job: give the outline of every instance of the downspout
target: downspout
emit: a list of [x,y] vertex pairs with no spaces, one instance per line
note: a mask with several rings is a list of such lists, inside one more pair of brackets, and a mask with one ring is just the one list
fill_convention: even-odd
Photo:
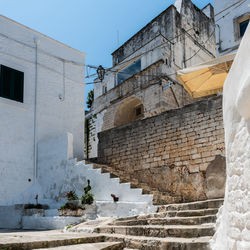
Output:
[[[185,31],[186,30],[182,29],[183,37],[183,68],[186,68],[186,51],[185,36]],[[185,106],[184,91],[184,86],[182,86],[182,106]]]
[[218,43],[218,50],[220,53],[221,49],[221,42],[222,44],[221,39],[221,30],[219,25],[217,24],[216,23],[216,27],[218,27],[218,40],[219,38]]
[[65,60],[62,60],[63,66],[63,89],[62,94],[59,94],[59,99],[62,101],[66,100],[65,99]]
[[34,39],[35,45],[35,81],[34,100],[34,122],[33,139],[34,137],[33,146],[33,152],[34,158],[33,156],[34,174],[34,178],[35,184],[37,181],[37,175],[38,177],[37,171],[38,173],[37,164],[37,95],[38,77],[38,46],[40,42],[37,38]]

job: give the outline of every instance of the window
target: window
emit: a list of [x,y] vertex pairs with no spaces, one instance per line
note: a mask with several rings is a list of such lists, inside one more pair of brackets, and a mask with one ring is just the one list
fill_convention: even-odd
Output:
[[103,85],[103,94],[106,94],[107,92],[107,85],[105,85],[107,84]]
[[24,79],[24,73],[14,69],[8,67],[3,65],[0,65],[0,97],[1,97],[13,100],[19,102],[23,102]]
[[244,21],[239,24],[240,26],[240,37],[243,37],[248,25],[249,21],[249,19],[245,21]]
[[117,85],[120,85],[121,83],[135,74],[141,71],[141,59],[137,59],[139,60],[134,61],[132,64],[118,72],[117,75]]
[[250,13],[247,13],[235,19],[234,23],[235,27],[235,40],[237,41],[241,39],[243,37],[249,23],[250,17]]
[[143,105],[142,104],[140,105],[135,107],[136,118],[137,117],[141,117],[139,116],[143,115]]

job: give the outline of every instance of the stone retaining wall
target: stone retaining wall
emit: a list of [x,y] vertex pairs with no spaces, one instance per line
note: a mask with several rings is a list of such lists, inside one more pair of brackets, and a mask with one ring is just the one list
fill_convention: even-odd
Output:
[[182,108],[165,112],[157,116],[134,122],[130,124],[99,133],[98,160],[101,163],[107,164],[116,170],[127,179],[135,179],[140,183],[144,183],[151,187],[176,198],[174,201],[182,201],[207,199],[205,188],[206,170],[209,164],[214,160],[216,155],[224,154],[224,134],[222,112],[222,97],[214,97],[191,104]]

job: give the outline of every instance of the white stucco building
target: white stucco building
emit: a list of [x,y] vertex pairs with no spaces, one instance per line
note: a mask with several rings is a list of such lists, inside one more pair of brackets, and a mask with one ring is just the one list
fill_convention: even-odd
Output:
[[217,52],[217,56],[225,55],[226,54],[236,52],[249,22],[250,16],[250,0],[214,0],[215,19],[216,25],[216,34]]
[[73,135],[73,151],[70,157],[83,158],[84,104],[84,72],[85,54],[35,31],[3,16],[0,16],[0,67],[1,71],[0,80],[0,178],[1,187],[0,192],[0,205],[4,205],[11,202],[12,199],[36,182],[36,179],[39,174],[37,169],[42,168],[37,160],[40,154],[38,144],[42,141],[69,133]]

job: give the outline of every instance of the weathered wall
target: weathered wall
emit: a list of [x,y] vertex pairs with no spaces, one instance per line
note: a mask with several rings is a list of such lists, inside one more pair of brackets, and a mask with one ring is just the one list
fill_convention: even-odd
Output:
[[130,99],[135,98],[139,100],[143,105],[143,117],[150,117],[158,114],[166,110],[177,108],[194,101],[186,91],[181,86],[175,85],[170,88],[165,88],[169,83],[168,81],[163,79],[161,81],[159,76],[162,75],[164,64],[163,60],[160,60],[143,71],[138,73],[132,77],[123,82],[121,85],[117,86],[95,100],[93,106],[93,112],[90,117],[92,116],[91,123],[91,130],[89,142],[90,145],[89,150],[89,158],[97,157],[97,151],[98,139],[97,134],[102,131],[116,127],[116,116],[120,107],[128,104]]
[[[93,106],[91,110],[91,114],[97,117],[93,125],[94,129],[91,131],[96,134],[90,140],[91,147],[89,157],[97,157],[97,151],[96,150],[98,142],[97,133],[117,126],[114,121],[118,108],[131,98],[138,98],[141,102],[144,108],[144,117],[148,117],[197,101],[192,99],[182,87],[176,85],[171,88],[165,88],[169,83],[167,76],[175,80],[175,72],[181,68],[207,61],[214,57],[215,51],[214,26],[213,19],[210,19],[189,0],[184,0],[182,3],[180,13],[173,5],[159,15],[138,32],[112,54],[113,58],[114,66],[111,71],[106,72],[103,82],[97,82],[94,89],[95,95]],[[141,61],[141,71],[117,86],[116,82],[117,72],[131,64],[140,57]],[[103,86],[107,86],[107,93],[103,93]],[[105,110],[105,115],[102,114]]]
[[120,174],[137,180],[161,191],[167,193],[176,198],[174,201],[205,199],[206,197],[204,187],[204,174],[209,163],[214,160],[215,156],[224,153],[224,134],[222,116],[221,97],[217,97],[191,104],[180,109],[168,111],[156,116],[135,122],[126,126],[116,128],[99,133],[98,158],[100,162],[107,164],[118,170]]
[[[38,69],[37,76],[37,124],[36,135],[37,141],[59,135],[70,131],[74,136],[74,157],[83,157],[83,132],[84,126],[83,122],[84,116],[84,54],[43,35],[4,17],[0,15],[0,63],[7,66],[18,70],[24,72],[24,102],[22,103],[0,97],[0,114],[2,118],[0,124],[0,181],[1,185],[0,196],[0,204],[4,204],[20,192],[24,190],[35,181],[34,150],[34,128],[35,124],[34,120],[35,98],[36,72],[36,48],[35,39],[39,40],[37,62]],[[64,99],[59,99],[60,94]]]

